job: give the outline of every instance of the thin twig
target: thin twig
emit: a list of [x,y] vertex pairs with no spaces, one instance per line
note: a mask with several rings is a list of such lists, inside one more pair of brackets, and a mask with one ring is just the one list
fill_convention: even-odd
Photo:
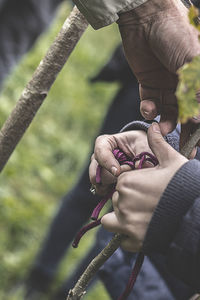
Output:
[[31,122],[47,95],[58,74],[61,70],[66,62],[77,43],[89,24],[88,23],[83,15],[79,11],[75,5],[69,17],[66,20],[60,32],[49,49],[46,55],[37,68],[32,78],[25,88],[15,107],[0,131],[0,171],[3,169],[10,156]]
[[120,234],[116,234],[106,247],[93,259],[84,272],[72,290],[70,290],[68,296],[67,295],[67,300],[79,300],[86,292],[85,290],[88,284],[93,277],[99,269],[108,259],[119,247],[122,241],[125,237],[125,236]]
[[200,124],[198,124],[196,131],[192,134],[189,140],[184,146],[181,151],[181,154],[187,158],[189,158],[192,151],[195,146],[196,146],[200,139]]

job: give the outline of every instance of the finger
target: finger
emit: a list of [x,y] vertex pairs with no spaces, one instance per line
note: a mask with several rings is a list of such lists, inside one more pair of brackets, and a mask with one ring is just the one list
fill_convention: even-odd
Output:
[[[96,183],[96,172],[98,164],[93,155],[92,154],[91,161],[89,168],[89,176],[91,184],[95,187],[95,194],[102,196],[104,196],[109,192],[111,188],[113,183],[115,182],[114,178],[117,179],[114,177],[109,173],[110,176],[104,176],[104,173],[102,177],[102,182],[99,184]],[[108,173],[107,170],[106,172]]]
[[[104,168],[101,168],[101,184],[104,185],[110,185],[116,183],[117,179],[115,176],[114,176],[108,171]],[[132,168],[128,165],[125,164],[120,166],[121,170],[121,174],[128,171],[132,170]],[[95,184],[97,183],[90,181],[94,184]],[[93,179],[94,177],[94,172],[93,174]]]
[[118,209],[119,197],[119,192],[117,191],[115,191],[112,197],[113,210],[114,210],[116,214],[116,209],[118,213]]
[[150,99],[146,100],[142,100],[140,106],[140,111],[143,117],[147,120],[151,120],[155,118],[158,114],[156,104],[153,100],[154,99]]
[[129,165],[123,164],[125,165],[121,165],[121,174],[128,171],[132,170],[132,169]]
[[159,101],[158,101],[160,94],[159,95],[159,90],[155,89],[152,89],[145,86],[140,85],[139,88],[140,95],[141,101],[140,110],[142,115],[145,119],[150,120],[154,119],[158,114],[159,113],[159,109],[158,105]]
[[160,126],[162,134],[165,135],[173,130],[176,126],[178,114],[178,110],[177,101],[174,90],[172,89],[162,89],[164,90],[156,89],[152,89],[142,86],[140,88],[141,103],[140,108],[142,114],[147,120],[151,120],[157,116],[159,114],[161,115]]
[[[142,165],[142,169],[151,168],[155,166],[152,162],[148,161],[145,161]],[[137,170],[140,164],[140,161],[136,161],[135,166],[135,167]]]
[[153,123],[151,127],[148,130],[147,136],[148,138],[149,145],[151,149],[157,158],[159,162],[160,165],[165,165],[172,156],[177,153],[164,139],[161,133],[161,131],[158,123]]
[[90,182],[95,185],[96,183],[96,172],[98,164],[94,157],[94,153],[91,158],[91,162],[89,166],[89,174]]
[[113,185],[108,185],[96,184],[95,186],[96,194],[103,197],[107,195],[109,193],[110,193],[113,188]]
[[169,133],[171,132],[176,128],[178,115],[178,109],[176,104],[169,105],[165,105],[163,104],[161,112],[161,116],[160,121],[159,123],[161,132],[163,136],[165,136]]
[[113,136],[109,135],[103,135],[105,136],[101,136],[96,139],[94,152],[95,158],[98,161],[99,165],[106,169],[108,171],[113,175],[117,177],[120,174],[121,170],[120,165],[116,159],[115,158],[112,151],[116,148],[118,147],[118,146]]
[[118,179],[105,169],[102,168],[101,171],[101,183],[104,185],[109,185],[115,183],[117,180]]
[[140,251],[141,249],[141,244],[137,242],[134,238],[130,238],[128,237],[124,239],[123,238],[121,245],[122,249],[129,252],[133,252],[135,253]]
[[114,212],[110,212],[112,213],[109,213],[103,216],[101,220],[101,224],[102,224],[104,228],[110,232],[117,233],[115,232],[122,233],[121,227],[119,222]]

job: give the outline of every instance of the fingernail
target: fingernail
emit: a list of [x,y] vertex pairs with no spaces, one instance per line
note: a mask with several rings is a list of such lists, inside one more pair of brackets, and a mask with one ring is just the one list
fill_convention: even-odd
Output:
[[150,113],[147,111],[143,111],[143,114],[148,117],[150,116]]
[[149,112],[148,111],[144,111],[144,114],[149,115]]
[[114,176],[118,175],[117,174],[117,168],[113,166],[112,168],[111,166],[111,171]]
[[160,133],[160,128],[158,124],[154,122],[153,124],[152,122],[153,131],[157,133]]

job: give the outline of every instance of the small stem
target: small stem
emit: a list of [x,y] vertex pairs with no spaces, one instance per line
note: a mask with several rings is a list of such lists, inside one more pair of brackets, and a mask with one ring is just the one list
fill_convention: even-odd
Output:
[[90,281],[99,269],[108,259],[119,247],[122,241],[125,237],[125,236],[120,234],[116,234],[106,247],[93,259],[76,284],[72,290],[70,290],[68,296],[67,295],[67,300],[79,300],[86,293],[85,289]]
[[188,141],[181,150],[181,154],[187,158],[189,158],[191,153],[192,153],[192,151],[197,144],[200,140],[200,124],[198,124],[196,131],[193,133]]

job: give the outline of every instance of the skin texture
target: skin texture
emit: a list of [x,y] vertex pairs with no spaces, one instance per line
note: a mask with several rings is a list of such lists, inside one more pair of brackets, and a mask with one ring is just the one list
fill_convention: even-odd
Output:
[[[146,120],[152,120],[159,114],[161,115],[160,126],[162,134],[165,135],[173,130],[177,124],[178,108],[175,93],[178,81],[177,70],[194,57],[200,54],[200,44],[198,40],[198,31],[190,24],[188,19],[187,10],[180,0],[150,0],[145,3],[134,10],[121,14],[118,23],[127,59],[131,68],[138,80],[140,85],[141,113]],[[184,126],[181,139],[183,142],[188,139],[191,130],[190,121],[196,123],[200,120],[190,120],[188,126]],[[199,96],[196,100],[199,101]]]
[[[113,196],[112,200],[113,204],[113,212],[105,215],[102,219],[102,224],[108,231],[122,233],[127,235],[127,239],[122,243],[122,247],[126,250],[134,252],[138,252],[141,248],[143,243],[148,226],[155,208],[156,207],[163,192],[174,175],[183,164],[188,160],[172,148],[163,138],[158,124],[153,122],[153,125],[149,128],[147,136],[149,147],[159,161],[159,165],[155,167],[138,170],[124,172],[119,175],[117,179],[116,191]],[[96,150],[102,142],[105,144],[105,148],[100,153],[96,151],[95,156],[101,166],[111,172],[112,167],[117,165],[115,161],[111,163],[104,157],[108,157],[112,154],[108,140],[102,138],[96,142]],[[130,150],[134,142],[130,146],[130,142],[125,146]],[[91,166],[90,172],[94,168]],[[117,170],[120,174],[120,169]]]

